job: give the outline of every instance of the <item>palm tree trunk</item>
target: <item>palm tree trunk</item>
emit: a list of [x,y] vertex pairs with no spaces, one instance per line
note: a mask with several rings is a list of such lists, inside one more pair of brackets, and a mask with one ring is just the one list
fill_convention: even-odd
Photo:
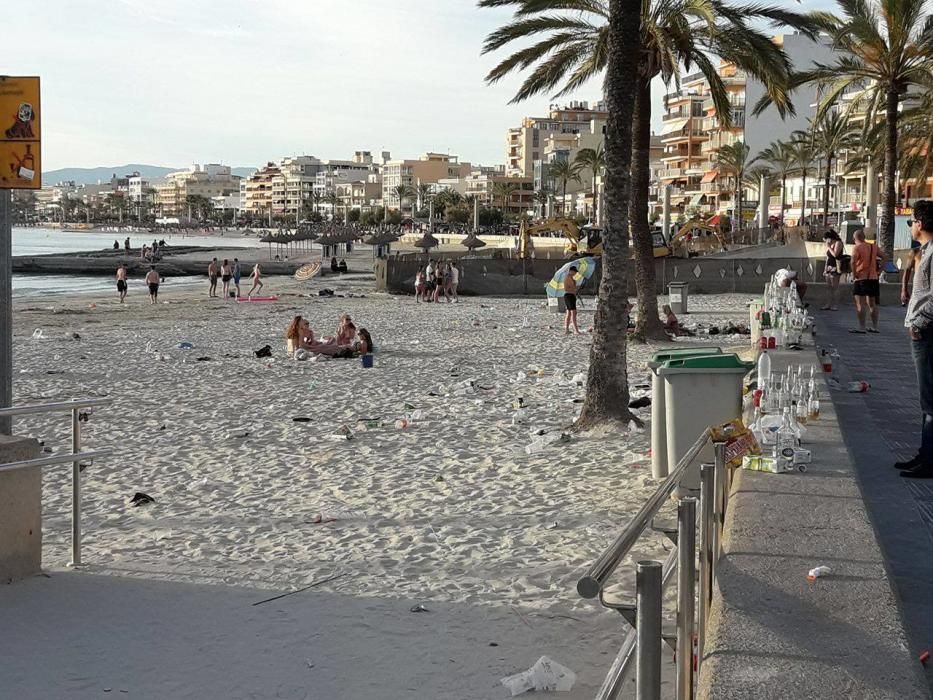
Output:
[[568,180],[564,179],[562,185],[562,193],[561,212],[562,216],[566,218],[566,205],[567,207],[566,199],[566,195],[567,181]]
[[603,266],[591,348],[585,399],[577,426],[581,429],[612,418],[627,422],[633,418],[628,408],[629,396],[626,349],[628,316],[627,269],[629,250],[628,206],[631,187],[630,172],[632,149],[632,120],[635,97],[634,84],[631,79],[637,68],[641,33],[631,29],[640,25],[641,0],[611,0],[608,34],[608,63],[605,82],[605,90],[609,112],[605,137],[607,222],[604,238]]
[[800,219],[798,223],[798,227],[802,227],[804,224],[806,205],[807,198],[806,193],[806,176],[807,172],[805,167],[802,171],[802,195],[801,214]]
[[732,242],[735,243],[736,237],[736,232],[741,238],[743,219],[743,206],[742,183],[744,172],[742,171],[738,171],[737,176],[738,180],[736,186],[737,218],[737,231],[733,231]]
[[884,170],[883,178],[884,196],[879,235],[880,248],[888,260],[893,260],[894,244],[894,215],[897,192],[896,172],[897,168],[897,142],[898,108],[899,96],[897,90],[889,89],[886,98],[886,132]]
[[647,216],[650,169],[649,162],[651,119],[650,84],[646,79],[637,81],[632,132],[631,187],[629,222],[634,248],[638,317],[635,334],[642,340],[652,339],[668,340],[658,313],[655,266],[651,231]]
[[824,217],[823,222],[824,228],[828,229],[829,225],[828,222],[830,197],[829,193],[831,168],[833,155],[828,152],[827,157],[826,168],[824,180],[824,194],[823,209]]
[[784,215],[786,203],[786,173],[782,177],[781,192],[780,215],[780,224],[783,230],[784,222]]
[[597,186],[598,168],[594,168],[593,173],[593,198],[592,211],[590,217],[593,225],[598,225],[598,191]]

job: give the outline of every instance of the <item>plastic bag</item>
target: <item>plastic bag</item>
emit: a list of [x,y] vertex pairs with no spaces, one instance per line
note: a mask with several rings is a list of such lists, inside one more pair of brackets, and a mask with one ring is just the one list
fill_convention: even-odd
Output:
[[570,692],[576,680],[575,672],[546,656],[542,656],[531,668],[524,672],[503,678],[500,682],[510,691],[513,697],[530,690],[545,691]]

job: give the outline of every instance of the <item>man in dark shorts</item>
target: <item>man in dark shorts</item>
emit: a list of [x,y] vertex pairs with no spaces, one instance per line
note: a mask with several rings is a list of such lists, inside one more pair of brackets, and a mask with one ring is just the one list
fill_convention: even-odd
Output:
[[116,275],[116,284],[121,304],[123,303],[127,294],[127,271],[125,263],[122,263],[118,269]]
[[239,263],[238,258],[234,258],[232,271],[233,281],[235,287],[236,297],[239,298],[240,296],[240,288],[241,272]]
[[565,316],[565,334],[570,334],[572,326],[574,334],[580,333],[577,323],[577,293],[578,289],[575,277],[578,271],[576,265],[570,267],[568,272],[564,279],[564,298],[566,311]]
[[[854,235],[855,244],[852,250],[851,259],[853,281],[853,291],[859,327],[849,330],[853,333],[878,333],[880,293],[879,276],[884,257],[876,244],[866,243],[864,231],[857,231]],[[866,317],[870,314],[872,325],[866,328]]]
[[208,268],[208,273],[210,285],[209,290],[209,297],[217,297],[216,293],[219,269],[218,268],[217,259],[213,258]]
[[229,299],[229,284],[232,277],[232,271],[228,259],[224,259],[221,267],[222,293],[225,299]]
[[155,265],[152,265],[145,278],[145,281],[149,290],[150,300],[150,304],[158,304],[158,293],[160,282],[160,276],[156,269]]

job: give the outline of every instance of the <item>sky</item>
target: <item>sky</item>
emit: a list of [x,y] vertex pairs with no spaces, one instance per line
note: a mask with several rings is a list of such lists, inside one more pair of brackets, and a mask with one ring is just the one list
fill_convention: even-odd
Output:
[[[40,0],[18,4],[14,17],[4,17],[5,35],[23,39],[5,53],[2,71],[9,75],[38,75],[42,78],[43,170],[138,163],[173,166],[209,162],[252,167],[290,155],[309,154],[322,158],[349,159],[355,150],[390,151],[394,157],[414,158],[427,151],[448,152],[473,163],[492,165],[504,162],[506,128],[518,125],[524,116],[546,114],[549,97],[509,105],[521,79],[514,77],[489,87],[483,78],[504,54],[480,56],[484,36],[511,18],[508,9],[477,9],[474,0]],[[565,99],[596,101],[602,95],[598,80]],[[655,86],[655,121],[659,124],[662,86]]]

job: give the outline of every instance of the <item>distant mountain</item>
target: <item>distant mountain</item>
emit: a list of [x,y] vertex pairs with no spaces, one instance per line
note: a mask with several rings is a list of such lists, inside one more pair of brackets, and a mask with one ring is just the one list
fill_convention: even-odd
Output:
[[[137,172],[144,176],[151,178],[157,178],[162,177],[169,173],[185,169],[181,167],[176,168],[141,164],[128,164],[127,165],[87,168],[65,168],[43,172],[43,185],[50,185],[65,181],[73,181],[77,184],[95,184],[109,181],[113,175],[123,176]],[[246,177],[255,172],[256,168],[244,167],[232,168],[232,174]]]

